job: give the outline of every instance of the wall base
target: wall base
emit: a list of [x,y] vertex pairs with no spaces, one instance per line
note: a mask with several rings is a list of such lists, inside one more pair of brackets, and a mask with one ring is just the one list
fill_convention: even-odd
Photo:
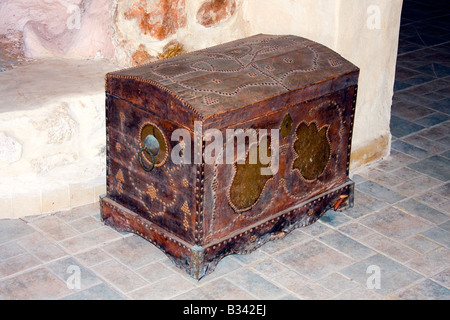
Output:
[[377,139],[351,152],[351,158],[350,171],[353,171],[368,164],[384,158],[390,154],[391,137],[390,133]]

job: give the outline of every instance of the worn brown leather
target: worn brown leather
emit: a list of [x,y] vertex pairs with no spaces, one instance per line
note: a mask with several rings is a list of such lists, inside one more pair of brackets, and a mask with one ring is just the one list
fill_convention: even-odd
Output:
[[[153,242],[170,256],[181,267],[197,278],[211,272],[221,257],[234,252],[246,253],[294,228],[314,222],[343,195],[349,196],[348,205],[352,204],[353,184],[348,178],[352,130],[359,69],[331,50],[315,42],[295,36],[278,36],[262,34],[141,66],[110,73],[106,77],[107,164],[107,194],[102,200],[104,222],[119,229],[134,232]],[[190,132],[192,145],[195,121],[200,121],[204,132],[209,129],[219,129],[225,138],[226,129],[279,129],[279,166],[277,174],[263,177],[257,173],[262,164],[212,164],[198,163],[177,165],[172,162],[170,153],[179,141],[171,141],[172,131],[183,127]],[[157,157],[155,167],[151,172],[144,171],[137,158],[145,136],[152,132],[163,147]],[[208,141],[201,144],[201,153],[209,145]],[[152,161],[146,154],[144,161]],[[190,157],[194,160],[194,147]]]

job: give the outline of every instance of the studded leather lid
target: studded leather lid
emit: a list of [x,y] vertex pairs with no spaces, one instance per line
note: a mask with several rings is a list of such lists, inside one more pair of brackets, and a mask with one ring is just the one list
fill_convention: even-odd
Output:
[[[331,81],[329,85],[330,90],[337,90],[352,85],[356,85],[359,69],[332,50],[322,45],[307,39],[290,35],[279,36],[260,34],[251,37],[196,51],[145,65],[109,73],[106,78],[124,78],[147,82],[172,94],[196,111],[203,118],[219,113],[226,112],[259,101],[294,90],[308,87],[321,82]],[[332,80],[343,76],[347,75],[346,79],[337,85],[333,84]]]

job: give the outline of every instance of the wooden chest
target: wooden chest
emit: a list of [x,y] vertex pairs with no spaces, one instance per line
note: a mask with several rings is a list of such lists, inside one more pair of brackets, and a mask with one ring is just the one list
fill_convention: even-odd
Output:
[[137,233],[160,248],[180,267],[197,279],[210,273],[221,258],[231,253],[248,253],[268,241],[280,238],[292,229],[313,223],[328,209],[353,205],[353,183],[348,177],[352,131],[359,69],[328,48],[309,40],[294,36],[277,36],[262,34],[142,66],[110,73],[106,77],[107,173],[107,194],[101,197],[102,217],[105,223],[117,229]]

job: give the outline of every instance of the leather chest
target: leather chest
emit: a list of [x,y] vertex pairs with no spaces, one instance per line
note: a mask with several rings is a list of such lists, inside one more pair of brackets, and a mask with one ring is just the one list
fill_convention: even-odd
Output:
[[228,254],[249,252],[269,241],[280,238],[292,229],[314,223],[325,211],[353,205],[353,182],[348,178],[351,142],[359,69],[331,50],[310,40],[294,36],[277,36],[261,34],[142,66],[109,73],[106,78],[107,174],[107,194],[101,198],[102,216],[105,223],[117,229],[136,233],[153,243],[193,277],[199,278],[211,272],[220,259]]

